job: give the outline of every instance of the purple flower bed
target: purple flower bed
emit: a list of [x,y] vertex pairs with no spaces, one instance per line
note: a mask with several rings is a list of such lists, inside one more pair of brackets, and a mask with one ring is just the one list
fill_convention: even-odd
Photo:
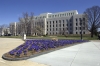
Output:
[[[31,55],[37,52],[38,52],[51,49],[54,48],[55,48],[67,45],[71,45],[76,43],[87,42],[87,40],[56,40],[58,41],[54,40],[26,40],[24,44],[21,45],[7,53],[9,55],[14,57],[9,57],[11,58],[15,58],[26,57],[30,51]],[[8,57],[10,56],[5,55]],[[23,56],[20,55],[24,54],[23,55]],[[33,51],[35,52],[32,52]]]

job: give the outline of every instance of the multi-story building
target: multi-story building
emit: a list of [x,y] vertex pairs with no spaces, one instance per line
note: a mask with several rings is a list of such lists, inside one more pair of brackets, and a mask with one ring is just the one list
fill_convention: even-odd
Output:
[[[81,34],[81,28],[82,30],[82,34],[88,34],[89,33],[87,29],[87,25],[88,23],[85,17],[84,18],[84,14],[78,14],[77,10],[71,10],[73,11],[69,11],[54,13],[45,13],[38,15],[40,16],[35,16],[34,19],[33,23],[34,21],[34,26],[38,26],[38,24],[41,24],[44,36],[45,35],[55,35],[70,34]],[[36,32],[34,32],[34,35],[38,35],[38,33]]]
[[9,29],[10,27],[10,33],[15,36],[16,36],[16,30],[17,26],[16,28],[16,22],[12,22],[14,23],[10,23]]
[[[36,17],[35,16],[35,20],[42,19],[44,20],[44,34],[50,35],[54,35],[65,34],[63,33],[68,34],[80,34],[81,32],[81,28],[83,32],[82,34],[88,34],[87,25],[87,21],[84,16],[83,14],[78,14],[77,10],[73,10],[71,11],[62,12],[54,13],[48,13],[40,14],[40,16]],[[82,27],[81,25],[82,22]]]

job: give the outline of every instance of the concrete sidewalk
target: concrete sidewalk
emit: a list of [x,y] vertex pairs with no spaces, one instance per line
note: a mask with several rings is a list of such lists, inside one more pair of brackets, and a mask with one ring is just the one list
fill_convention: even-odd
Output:
[[27,60],[40,63],[45,64],[49,66],[100,66],[100,41],[92,41],[90,42],[82,43],[80,44],[65,48],[55,51],[42,55],[29,59]]
[[21,44],[24,43],[21,39],[9,38],[0,38],[0,66],[46,66],[48,65],[41,64],[39,63],[26,60],[18,61],[9,61],[2,59],[2,55],[7,52],[15,48]]

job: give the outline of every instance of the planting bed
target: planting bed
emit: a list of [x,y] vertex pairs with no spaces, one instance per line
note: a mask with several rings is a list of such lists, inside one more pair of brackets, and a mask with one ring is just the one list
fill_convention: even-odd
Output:
[[21,45],[12,50],[7,53],[6,53],[1,57],[4,59],[12,61],[17,60],[22,60],[27,59],[34,56],[34,55],[38,55],[39,53],[43,53],[44,51],[48,51],[56,48],[64,46],[73,45],[76,43],[86,42],[86,40],[26,40],[25,43],[24,43]]

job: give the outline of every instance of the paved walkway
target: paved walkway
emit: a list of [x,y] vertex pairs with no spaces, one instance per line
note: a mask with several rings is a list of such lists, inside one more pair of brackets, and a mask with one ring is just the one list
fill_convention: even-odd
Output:
[[23,43],[24,42],[20,39],[8,38],[0,38],[0,66],[46,66],[48,65],[41,64],[39,63],[26,60],[20,61],[9,61],[2,59],[2,55],[7,52],[13,49]]
[[97,41],[86,42],[88,43],[83,43],[69,47],[58,50],[45,54],[26,60],[20,61],[10,61],[4,60],[1,58],[3,54],[9,51],[23,43],[24,42],[20,39],[6,38],[0,38],[0,66],[100,66],[100,39],[99,41],[95,40]]
[[41,55],[27,60],[29,60],[35,62],[41,63],[44,64],[51,66],[100,66],[100,41],[90,41],[92,42],[83,43],[69,47],[65,48],[52,52],[51,52],[47,54]]

